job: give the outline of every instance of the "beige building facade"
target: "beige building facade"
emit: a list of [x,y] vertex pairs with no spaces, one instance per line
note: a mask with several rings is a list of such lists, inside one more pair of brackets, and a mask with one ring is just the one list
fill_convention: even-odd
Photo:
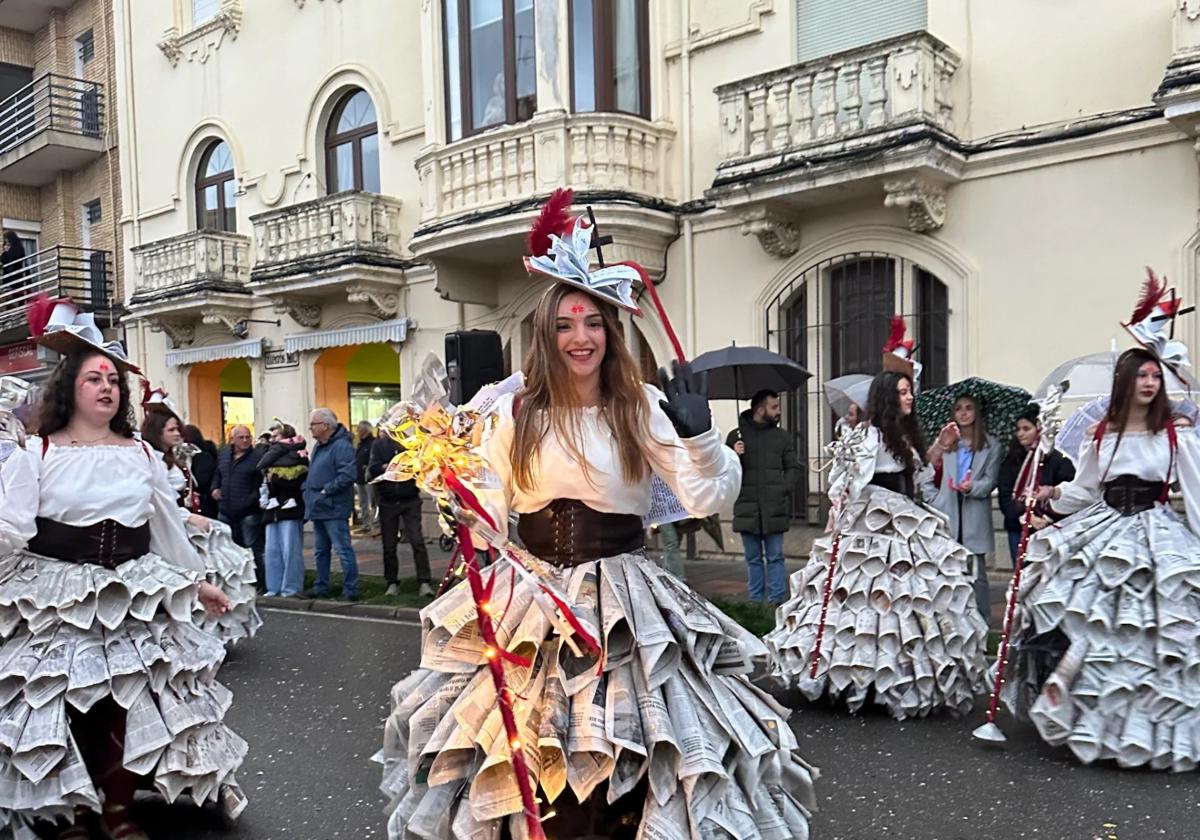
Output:
[[53,365],[55,355],[30,343],[24,309],[38,294],[72,298],[107,330],[116,331],[124,302],[123,259],[118,220],[122,212],[117,127],[112,96],[115,86],[115,39],[111,4],[98,0],[15,0],[0,7],[0,224],[5,234],[14,234],[24,257],[7,252],[0,281],[0,371],[38,381]]
[[[528,318],[543,287],[521,269],[522,240],[540,201],[558,185],[572,186],[614,240],[606,259],[637,259],[657,281],[686,351],[692,355],[735,342],[768,346],[800,361],[814,374],[807,392],[788,397],[786,422],[805,457],[816,458],[832,424],[819,396],[824,380],[843,373],[875,371],[891,313],[904,313],[932,385],[975,374],[1033,388],[1061,360],[1109,348],[1132,304],[1146,264],[1166,274],[1192,303],[1198,292],[1200,188],[1196,138],[1200,98],[1200,3],[1190,0],[989,3],[968,0],[116,0],[118,113],[121,120],[126,329],[135,357],[209,435],[217,438],[234,419],[264,428],[275,415],[301,424],[308,409],[326,404],[350,421],[365,418],[408,389],[426,353],[442,352],[447,331],[496,330],[511,370],[528,345]],[[665,329],[649,308],[625,333],[648,369],[671,358]],[[797,517],[818,521],[821,477],[815,470],[797,501]],[[735,404],[720,403],[716,415],[725,429],[734,422]],[[1180,327],[1194,345],[1198,321],[1187,316]]]

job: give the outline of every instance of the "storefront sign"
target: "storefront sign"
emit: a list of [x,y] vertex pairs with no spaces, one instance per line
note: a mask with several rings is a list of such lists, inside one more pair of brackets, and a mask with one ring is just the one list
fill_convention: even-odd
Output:
[[288,352],[284,350],[268,350],[263,353],[263,359],[264,367],[269,370],[274,369],[282,369],[298,367],[300,358],[299,352]]
[[21,373],[36,370],[41,366],[36,346],[31,340],[0,348],[0,374],[4,375]]

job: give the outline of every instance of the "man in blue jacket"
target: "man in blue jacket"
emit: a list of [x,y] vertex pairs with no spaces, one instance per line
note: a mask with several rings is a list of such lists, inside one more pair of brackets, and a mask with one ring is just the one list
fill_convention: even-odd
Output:
[[353,508],[357,470],[355,452],[349,432],[337,419],[335,414],[327,408],[317,408],[310,416],[309,430],[317,443],[310,453],[310,464],[304,487],[305,514],[313,526],[316,573],[315,585],[306,595],[322,598],[329,596],[331,547],[336,551],[344,573],[342,600],[358,601],[358,568],[348,524]]
[[253,439],[250,429],[242,424],[231,429],[229,446],[219,453],[216,470],[213,476],[211,495],[218,504],[218,519],[230,527],[234,542],[241,547],[251,549],[254,559],[258,590],[265,591],[265,573],[263,565],[264,533],[259,496],[262,474],[257,470],[258,455],[252,447]]

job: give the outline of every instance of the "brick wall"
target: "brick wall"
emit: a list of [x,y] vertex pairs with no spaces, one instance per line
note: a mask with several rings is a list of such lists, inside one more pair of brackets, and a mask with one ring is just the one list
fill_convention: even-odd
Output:
[[34,36],[28,33],[0,27],[0,62],[26,67],[31,67],[35,64],[34,55]]

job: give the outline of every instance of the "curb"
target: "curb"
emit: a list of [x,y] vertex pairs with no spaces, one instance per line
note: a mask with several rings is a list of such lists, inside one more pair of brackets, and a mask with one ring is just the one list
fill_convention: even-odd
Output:
[[257,600],[257,606],[288,612],[310,612],[324,614],[398,621],[420,622],[420,612],[417,608],[391,606],[376,604],[349,603],[326,599],[303,599],[260,596]]

